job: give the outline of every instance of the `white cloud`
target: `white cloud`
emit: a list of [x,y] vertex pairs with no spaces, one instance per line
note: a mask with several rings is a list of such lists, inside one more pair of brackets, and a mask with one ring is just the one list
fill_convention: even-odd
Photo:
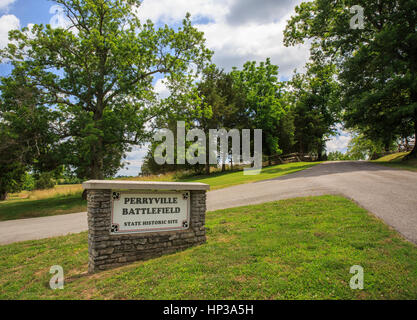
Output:
[[[309,45],[286,48],[283,43],[283,32],[288,21],[294,13],[294,7],[303,0],[191,0],[144,0],[137,13],[142,22],[149,18],[156,24],[179,25],[187,12],[191,13],[191,17],[194,24],[199,30],[204,32],[208,48],[214,51],[213,62],[228,71],[234,66],[241,68],[246,61],[265,61],[269,56],[272,63],[278,65],[280,77],[290,78],[294,69],[302,69],[309,56]],[[144,154],[130,153],[128,157],[135,162],[130,161],[129,171],[122,170],[120,173],[132,175],[141,163]],[[155,90],[162,98],[167,96],[169,92],[161,78],[155,82]],[[345,137],[328,143],[331,148],[346,144]]]
[[0,17],[0,48],[4,48],[9,42],[8,37],[8,33],[10,30],[19,29],[20,27],[20,21],[16,16],[12,15],[4,15]]
[[[144,157],[147,153],[147,151],[148,145],[147,145],[143,147],[134,146],[132,150],[128,155],[126,159],[127,162],[132,162],[139,158],[140,157]],[[137,163],[135,164],[140,164],[138,163]]]
[[0,0],[0,11],[8,11],[9,7],[17,0]]
[[238,26],[228,24],[226,22],[197,25],[198,29],[204,32],[206,37],[208,47],[216,52],[213,59],[216,64],[228,70],[233,66],[240,68],[246,61],[250,60],[263,61],[270,56],[272,63],[279,66],[280,74],[289,78],[295,68],[299,69],[303,67],[309,56],[309,50],[308,46],[286,47],[283,44],[283,33],[286,23],[286,19],[282,19],[281,21],[262,24],[249,23]]
[[347,151],[347,148],[352,138],[351,134],[349,132],[342,130],[339,125],[338,132],[340,133],[336,136],[332,137],[332,139],[326,142],[326,145],[327,153],[332,152],[338,151],[344,153]]
[[296,0],[259,0],[255,1],[251,0],[236,0],[232,2],[230,11],[227,17],[228,23],[236,25],[249,22],[257,22],[261,23],[277,21],[287,14],[296,5],[302,1]]
[[229,0],[178,0],[174,1],[170,0],[144,0],[137,13],[137,16],[143,21],[150,19],[155,23],[159,22],[169,24],[179,22],[184,18],[187,12],[191,13],[193,19],[207,18],[212,19],[216,19],[223,16],[228,13],[228,6],[231,1]]
[[257,1],[241,0],[180,0],[176,1],[168,0],[145,0],[137,13],[142,20],[149,18],[156,23],[179,23],[184,17],[186,13],[190,12],[196,27],[205,33],[208,47],[215,52],[213,60],[218,66],[224,68],[228,71],[234,66],[241,67],[248,60],[263,61],[269,56],[272,63],[280,66],[280,75],[289,78],[295,68],[302,69],[309,55],[309,45],[288,48],[283,45],[283,34],[287,21],[294,13],[293,9],[301,0],[292,1],[261,0]]
[[143,160],[147,153],[148,149],[148,145],[146,145],[142,147],[133,147],[133,149],[129,154],[128,152],[127,158],[123,162],[126,166],[118,172],[117,175],[130,176],[137,176],[141,171],[141,167],[143,163]]
[[65,29],[72,25],[71,21],[70,21],[66,15],[63,7],[59,5],[52,5],[50,8],[49,13],[54,16],[52,16],[49,23],[50,24],[52,28],[63,28]]
[[141,164],[139,165],[128,165],[124,168],[118,171],[116,175],[117,176],[138,176],[141,171]]
[[161,99],[165,99],[165,98],[169,97],[170,93],[169,89],[167,87],[164,82],[164,79],[158,79],[155,84],[154,87],[155,92],[158,94]]

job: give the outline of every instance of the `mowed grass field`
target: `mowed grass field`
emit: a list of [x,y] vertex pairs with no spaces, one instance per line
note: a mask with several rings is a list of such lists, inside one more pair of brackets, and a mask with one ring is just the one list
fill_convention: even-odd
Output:
[[[12,194],[9,200],[0,202],[0,221],[47,216],[81,212],[86,211],[86,201],[81,199],[82,188],[81,185],[64,185],[57,186],[53,189],[45,190],[25,191],[18,194]],[[281,176],[287,174],[310,168],[318,163],[297,162],[263,168],[261,174],[257,175],[244,175],[242,171],[219,173],[214,173],[209,176],[196,176],[179,179],[175,178],[174,174],[168,174],[157,176],[130,178],[126,180],[145,181],[151,180],[156,181],[200,182],[209,184],[212,190],[231,186],[244,183],[248,183]]]
[[[206,183],[206,184],[210,185],[210,190],[214,190],[232,186],[245,183],[249,183],[274,178],[310,168],[322,162],[297,162],[295,163],[291,163],[265,167],[262,169],[260,174],[256,175],[244,175],[243,171],[227,172],[215,172],[209,175],[200,175],[176,179],[173,175],[162,176],[162,181],[194,182]],[[128,178],[128,180],[143,180],[143,178]],[[151,178],[146,177],[147,180],[155,180]]]
[[44,190],[24,191],[20,193],[10,195],[9,200],[0,202],[0,221],[47,216],[86,211],[86,201],[83,200],[81,196],[82,190],[81,185],[59,185],[52,189]]
[[396,153],[385,156],[373,161],[373,162],[387,166],[393,168],[407,170],[413,171],[417,171],[417,159],[413,159],[405,160],[404,162],[403,158],[407,155],[408,155],[408,152],[403,152],[399,153]]
[[[181,252],[91,275],[87,274],[88,249],[87,244],[87,233],[0,246],[0,299],[417,299],[417,247],[401,238],[399,234],[349,200],[338,196],[322,196],[286,200],[207,213],[207,243]],[[60,265],[64,268],[65,280],[63,291],[49,289],[50,269],[52,265]],[[361,265],[364,270],[364,290],[352,290],[349,285],[352,276],[349,272],[352,265]]]

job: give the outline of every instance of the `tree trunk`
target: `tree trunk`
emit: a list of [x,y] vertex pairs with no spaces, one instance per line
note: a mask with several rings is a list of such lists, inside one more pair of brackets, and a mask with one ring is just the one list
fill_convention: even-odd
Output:
[[102,169],[100,165],[100,160],[97,156],[93,156],[93,159],[91,169],[91,179],[96,180],[103,180],[103,176]]
[[417,159],[417,108],[414,113],[414,136],[415,134],[414,141],[414,145],[413,149],[407,156],[402,159],[404,160],[413,159]]
[[298,141],[299,145],[299,152],[303,154],[304,152],[303,144],[302,141],[302,137],[300,136]]
[[[97,180],[104,180],[103,165],[103,141],[102,137],[99,137],[98,142],[92,145],[90,151],[92,154],[92,159],[90,165],[90,179]],[[96,123],[102,119],[102,114],[101,103],[100,106],[96,111],[93,118]],[[84,190],[82,194],[82,199],[87,201],[87,190]]]
[[7,199],[8,193],[9,192],[0,192],[0,201],[3,201]]
[[417,159],[417,147],[415,143],[413,150],[404,158],[405,160],[408,159]]
[[391,134],[389,138],[389,139],[386,140],[384,144],[384,150],[385,154],[389,154],[390,150],[391,152],[390,148],[392,140]]
[[323,161],[323,147],[322,143],[320,143],[317,150],[318,154],[318,161]]
[[210,175],[210,149],[209,151],[210,144],[208,140],[206,143],[206,158],[205,169],[205,173],[206,175]]

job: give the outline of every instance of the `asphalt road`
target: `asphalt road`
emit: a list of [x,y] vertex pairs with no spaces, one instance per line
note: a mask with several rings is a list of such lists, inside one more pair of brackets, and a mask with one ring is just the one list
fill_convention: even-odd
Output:
[[[393,169],[372,163],[356,161],[348,161],[344,162],[327,162],[296,173],[287,175],[274,179],[245,184],[208,192],[207,206],[209,211],[290,198],[331,194],[339,194],[351,199],[384,221],[399,232],[410,241],[417,243],[417,172]],[[87,222],[86,213],[78,213],[65,215],[0,222],[0,245],[19,241],[38,239],[80,232],[87,229]]]

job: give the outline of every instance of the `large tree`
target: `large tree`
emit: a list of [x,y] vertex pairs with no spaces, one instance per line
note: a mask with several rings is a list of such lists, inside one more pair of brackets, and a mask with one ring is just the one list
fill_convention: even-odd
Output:
[[278,136],[277,132],[280,121],[288,111],[288,106],[283,96],[283,83],[278,80],[278,66],[271,64],[269,57],[265,62],[260,62],[258,66],[255,61],[245,63],[242,70],[234,68],[231,74],[233,78],[234,85],[244,96],[244,103],[243,107],[246,120],[247,129],[263,129],[263,153],[267,156],[277,155],[275,154],[282,152],[279,146]]
[[31,83],[25,75],[13,69],[13,76],[1,79],[0,88],[1,93],[0,102],[0,200],[4,200],[8,193],[20,191],[28,170],[35,172],[49,171],[55,169],[60,162],[59,156],[56,152],[59,140],[57,129],[59,125],[58,113],[44,106],[44,98],[36,86]]
[[[245,128],[245,126],[248,122],[245,112],[245,95],[235,84],[232,74],[224,72],[213,65],[204,70],[202,80],[197,84],[198,92],[201,98],[203,104],[208,105],[211,111],[209,114],[203,114],[196,120],[200,129],[205,130],[207,137],[210,129],[225,129],[227,130],[236,129],[240,130]],[[205,170],[206,174],[210,174],[209,153],[209,141],[207,141],[206,148],[206,161]],[[225,171],[226,159],[218,159],[222,164],[222,170]],[[230,138],[228,142],[229,146],[228,151],[232,152]],[[233,159],[231,164],[233,167]]]
[[8,193],[20,191],[23,185],[27,167],[23,159],[21,159],[22,154],[19,142],[2,120],[0,123],[0,136],[1,140],[0,153],[0,201],[7,200]]
[[[178,122],[184,122],[186,132],[197,127],[198,127],[198,119],[212,117],[211,107],[202,101],[198,93],[197,87],[195,83],[190,83],[186,91],[179,94],[172,94],[167,98],[160,101],[165,112],[159,115],[152,123],[152,132],[156,133],[162,129],[168,129],[173,133],[174,141],[177,141],[177,129]],[[179,148],[176,142],[173,146],[174,150],[173,163],[169,163],[161,164],[157,163],[154,156],[155,150],[162,142],[153,140],[150,144],[141,169],[143,174],[153,174],[171,172],[175,171],[192,169],[196,172],[201,171],[202,165],[191,165],[186,162],[182,164],[178,162],[178,154],[183,152]],[[184,140],[186,151],[192,142]]]
[[320,55],[316,54],[306,66],[307,70],[305,74],[295,74],[293,78],[289,83],[293,99],[293,107],[292,112],[294,119],[294,133],[295,151],[305,154],[312,153],[317,154],[318,160],[322,160],[325,149],[325,143],[328,137],[335,133],[335,126],[339,119],[339,105],[337,101],[338,85],[334,78],[335,70],[335,66],[320,59]]
[[[296,14],[289,22],[285,31],[285,42],[287,46],[310,39],[314,48],[319,49],[338,66],[340,73],[339,78],[344,89],[341,97],[345,111],[345,120],[349,127],[368,132],[370,136],[378,136],[379,139],[386,140],[388,145],[391,138],[397,134],[417,135],[417,35],[416,31],[417,19],[417,2],[413,0],[382,1],[378,0],[317,0],[303,3],[296,7]],[[356,12],[358,21],[355,21],[355,13],[350,12],[350,8],[358,10],[360,5],[364,10],[362,17],[360,10]],[[351,28],[351,22],[359,22],[363,17],[363,26],[360,22],[357,27]],[[417,145],[409,156],[417,158]],[[412,132],[404,133],[404,127],[413,127]]]
[[10,32],[9,37],[11,41],[6,49],[1,51],[1,56],[11,63],[15,71],[24,73],[29,80],[47,99],[45,106],[59,112],[63,121],[60,134],[62,150],[62,160],[76,169],[78,176],[95,179],[100,179],[115,174],[122,165],[122,159],[131,146],[141,144],[148,135],[144,125],[161,112],[156,103],[153,82],[156,75],[164,76],[174,89],[184,90],[210,57],[212,53],[205,48],[203,35],[192,26],[189,14],[185,18],[181,26],[175,30],[167,26],[156,29],[151,21],[140,22],[135,13],[140,7],[140,0],[56,0],[55,2],[63,7],[69,23],[67,28],[53,28],[49,25],[39,25]]
[[[191,104],[185,104],[183,100],[171,97],[163,102],[166,106],[168,112],[158,117],[155,123],[157,128],[165,127],[171,130],[174,134],[176,140],[177,121],[184,121],[186,129],[189,130],[196,128],[203,130],[208,138],[210,129],[224,129],[239,128],[242,121],[238,121],[240,114],[238,105],[244,104],[237,104],[239,93],[233,86],[233,80],[231,75],[219,69],[215,65],[211,65],[203,70],[201,79],[195,85],[193,89],[196,95],[195,99],[187,98],[194,102]],[[154,173],[181,170],[192,169],[196,172],[201,172],[204,167],[206,174],[210,174],[209,151],[209,139],[206,139],[206,149],[205,151],[206,161],[205,165],[192,165],[188,164],[178,165],[171,164],[157,165],[153,159],[153,153],[156,147],[161,142],[154,142],[150,147],[145,160],[145,164],[142,168],[148,172]],[[190,146],[192,142],[186,141],[186,147]],[[174,163],[177,159],[176,152],[174,152]],[[177,144],[173,148],[177,151]],[[204,153],[204,149],[198,152]]]

